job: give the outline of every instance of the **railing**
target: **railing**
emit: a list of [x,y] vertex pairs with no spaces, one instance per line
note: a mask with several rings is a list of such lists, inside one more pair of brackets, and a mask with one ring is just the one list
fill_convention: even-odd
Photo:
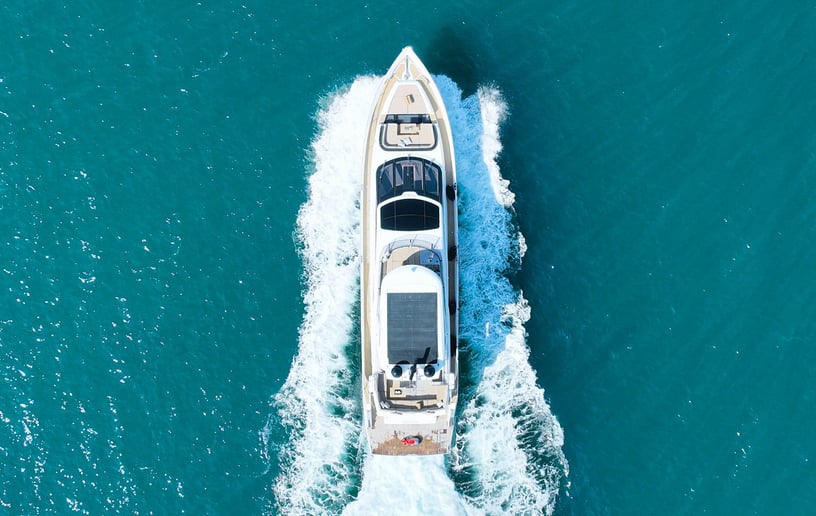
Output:
[[[438,274],[441,274],[441,267],[443,260],[442,249],[434,243],[418,237],[408,239],[402,239],[390,243],[385,250],[381,258],[381,262],[380,279],[382,280],[388,270],[388,262],[394,252],[400,249],[414,247],[432,253],[436,260],[421,261],[420,264],[434,271]],[[378,285],[378,292],[381,286],[382,285]]]
[[[442,259],[441,248],[435,243],[421,238],[418,236],[408,239],[402,239],[391,242],[384,251],[382,260],[383,262],[387,261],[391,253],[396,249],[404,247],[417,247],[432,251]],[[440,238],[436,240],[439,242]]]

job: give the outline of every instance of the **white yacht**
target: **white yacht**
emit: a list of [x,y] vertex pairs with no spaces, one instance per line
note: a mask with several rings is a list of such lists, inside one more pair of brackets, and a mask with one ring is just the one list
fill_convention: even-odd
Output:
[[448,454],[452,443],[458,394],[458,371],[457,352],[458,324],[457,189],[452,137],[448,117],[436,84],[410,46],[403,49],[381,83],[374,102],[367,138],[362,197],[363,259],[361,269],[361,314],[363,419],[370,448],[373,454],[402,455]]

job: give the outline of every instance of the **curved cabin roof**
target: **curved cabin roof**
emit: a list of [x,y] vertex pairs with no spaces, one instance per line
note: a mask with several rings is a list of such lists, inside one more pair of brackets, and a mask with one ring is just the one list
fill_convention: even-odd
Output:
[[382,293],[379,318],[386,352],[383,357],[391,364],[403,362],[414,364],[427,364],[439,359],[444,338],[443,313],[445,307],[442,281],[438,275],[426,267],[410,265],[401,267],[386,275],[382,283]]

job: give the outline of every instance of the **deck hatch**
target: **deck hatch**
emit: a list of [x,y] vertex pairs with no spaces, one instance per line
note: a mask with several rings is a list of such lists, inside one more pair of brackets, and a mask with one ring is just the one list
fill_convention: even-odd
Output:
[[426,364],[438,359],[437,310],[437,293],[387,293],[387,319],[388,359],[389,363],[394,364],[405,361],[411,364]]

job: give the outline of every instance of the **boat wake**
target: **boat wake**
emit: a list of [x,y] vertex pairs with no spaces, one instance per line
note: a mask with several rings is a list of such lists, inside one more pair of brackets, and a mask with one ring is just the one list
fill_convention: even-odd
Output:
[[521,265],[525,242],[511,219],[514,198],[495,161],[501,149],[499,130],[506,108],[498,90],[488,87],[462,100],[459,88],[447,77],[434,77],[444,98],[454,136],[460,195],[460,367],[460,407],[455,448],[448,458],[375,456],[367,453],[362,442],[359,365],[359,199],[364,145],[370,105],[381,78],[360,77],[347,89],[328,96],[318,115],[318,133],[312,145],[308,199],[299,212],[297,230],[305,272],[305,316],[300,330],[299,349],[285,384],[275,399],[276,418],[285,430],[287,442],[280,446],[280,473],[275,482],[273,512],[296,514],[344,513],[362,514],[381,513],[390,499],[401,513],[489,514],[504,513],[552,513],[562,479],[569,473],[562,450],[563,434],[547,403],[529,361],[524,326],[531,313],[528,304],[507,278]]
[[513,223],[511,210],[515,199],[507,180],[502,178],[497,162],[501,147],[499,128],[506,114],[506,105],[495,88],[482,88],[476,96],[457,101],[458,88],[450,82],[442,88],[446,103],[456,107],[449,110],[456,144],[460,192],[460,211],[461,309],[460,330],[462,353],[460,361],[468,377],[462,381],[464,409],[459,414],[455,449],[451,459],[451,467],[457,486],[469,502],[489,514],[552,514],[561,481],[568,473],[568,464],[562,451],[563,431],[551,411],[528,360],[529,354],[523,325],[530,318],[530,308],[523,296],[511,285],[508,276],[520,268],[525,249],[524,237]]

